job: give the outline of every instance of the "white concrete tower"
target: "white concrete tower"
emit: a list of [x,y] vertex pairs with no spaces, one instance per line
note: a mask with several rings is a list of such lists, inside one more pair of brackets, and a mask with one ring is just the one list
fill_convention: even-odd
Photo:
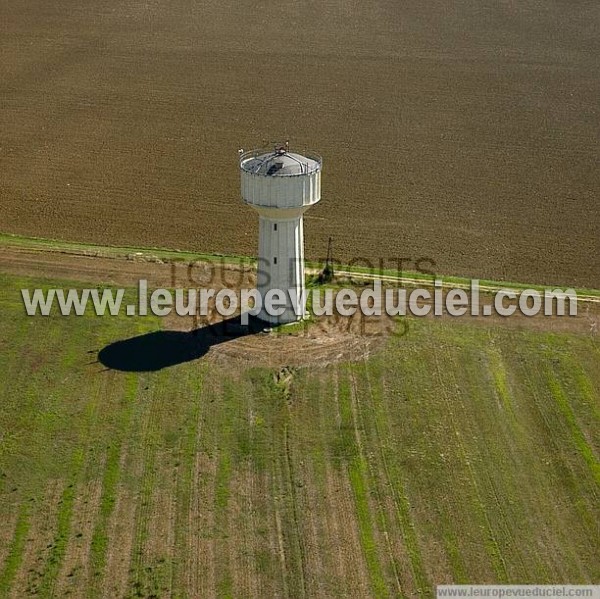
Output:
[[273,324],[282,324],[302,320],[305,312],[303,213],[311,206],[320,200],[321,157],[311,154],[306,156],[289,152],[286,145],[272,151],[258,150],[242,153],[240,157],[242,199],[259,213],[259,243],[257,288],[264,300],[268,291],[275,289],[284,291],[286,302],[282,314],[275,316],[269,314],[263,309],[258,315],[260,319]]

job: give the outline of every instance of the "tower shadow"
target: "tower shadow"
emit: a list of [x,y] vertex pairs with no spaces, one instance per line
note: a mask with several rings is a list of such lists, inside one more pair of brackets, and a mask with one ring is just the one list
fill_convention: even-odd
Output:
[[215,345],[242,337],[259,333],[267,329],[269,325],[252,316],[246,326],[242,324],[239,316],[225,320],[189,331],[159,330],[109,344],[98,352],[98,361],[109,369],[131,372],[141,372],[156,371],[201,358]]

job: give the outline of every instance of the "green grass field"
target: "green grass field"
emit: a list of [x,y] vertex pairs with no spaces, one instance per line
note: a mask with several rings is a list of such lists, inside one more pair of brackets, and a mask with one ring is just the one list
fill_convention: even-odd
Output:
[[279,382],[273,370],[201,359],[151,373],[109,371],[96,361],[98,351],[109,343],[158,329],[161,323],[155,318],[26,317],[18,289],[39,286],[39,281],[0,276],[0,597],[176,597],[432,597],[436,583],[600,583],[600,346],[597,336],[510,329],[447,321],[411,319],[407,335],[391,338],[384,350],[368,360],[295,370],[290,385]]

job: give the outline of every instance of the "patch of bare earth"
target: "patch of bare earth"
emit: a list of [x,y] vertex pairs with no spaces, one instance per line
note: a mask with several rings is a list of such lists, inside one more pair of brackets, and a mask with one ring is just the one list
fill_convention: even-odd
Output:
[[184,586],[189,597],[215,597],[216,579],[215,546],[214,487],[214,483],[216,472],[216,461],[204,452],[197,452],[192,480],[192,491],[187,525],[188,535],[185,569],[187,573]]
[[209,355],[214,360],[233,359],[248,364],[272,367],[293,366],[297,367],[308,366],[323,366],[340,361],[352,361],[366,357],[382,348],[390,328],[383,325],[383,321],[369,333],[360,330],[360,326],[351,326],[342,319],[331,318],[294,326],[298,326],[300,331],[289,334],[285,334],[285,327],[281,333],[265,332],[224,341],[211,347]]

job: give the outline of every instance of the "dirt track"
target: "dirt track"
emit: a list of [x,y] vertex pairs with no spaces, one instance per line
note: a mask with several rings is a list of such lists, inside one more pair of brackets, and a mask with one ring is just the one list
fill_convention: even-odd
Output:
[[209,0],[200,4],[102,0],[7,3],[1,9],[0,72],[3,88],[0,155],[0,231],[103,243],[169,247],[255,255],[257,218],[240,204],[236,150],[289,136],[293,144],[314,148],[324,155],[323,202],[306,216],[307,256],[317,259],[325,254],[328,235],[334,237],[336,258],[346,263],[360,257],[371,261],[403,259],[411,270],[419,258],[429,258],[439,273],[599,288],[597,195],[600,189],[598,82],[600,13],[595,2],[463,0],[457,3],[379,0],[366,3],[341,1],[267,4]]
[[[255,274],[251,269],[195,263],[190,270],[189,263],[174,263],[118,257],[111,258],[81,254],[0,246],[0,272],[16,275],[67,281],[135,287],[140,279],[147,279],[149,289],[161,287],[209,287],[217,289],[225,286],[236,289],[255,286]],[[210,355],[215,359],[237,360],[242,363],[274,366],[318,364],[322,365],[340,360],[363,358],[381,347],[382,342],[397,327],[387,318],[364,318],[357,314],[353,319],[339,317],[321,318],[290,336],[284,335],[274,340],[271,336],[255,335],[233,339],[218,340],[211,348]],[[517,314],[507,319],[497,315],[475,317],[468,315],[458,319],[445,315],[441,318],[451,318],[460,325],[461,320],[486,326],[491,324],[512,328],[573,332],[597,335],[600,321],[600,305],[595,297],[592,301],[580,301],[577,317],[527,317]],[[171,315],[164,318],[163,329],[175,331],[191,331],[222,319],[215,312],[213,318],[201,319]],[[481,297],[482,304],[491,303],[491,296],[484,293]],[[402,336],[407,330],[396,330],[396,334]],[[396,284],[388,283],[393,287],[402,287],[399,280]]]

